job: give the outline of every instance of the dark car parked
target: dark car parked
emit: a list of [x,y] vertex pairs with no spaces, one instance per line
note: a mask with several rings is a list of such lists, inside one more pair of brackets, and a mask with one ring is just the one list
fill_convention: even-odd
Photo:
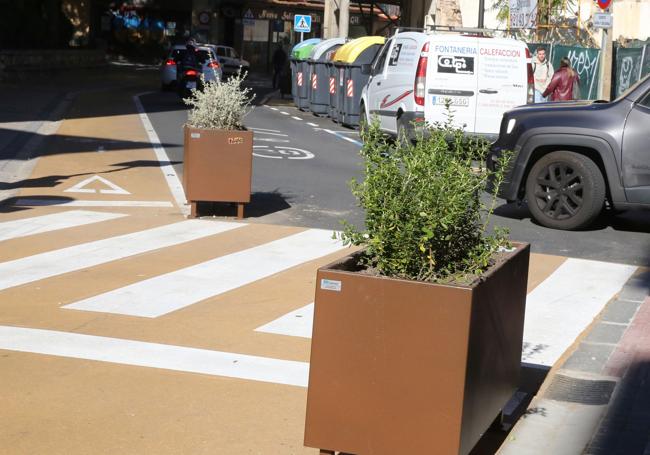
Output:
[[601,213],[606,201],[613,210],[650,207],[650,76],[646,76],[615,101],[544,103],[517,108],[504,114],[498,139],[493,145],[487,159],[487,169],[494,169],[498,158],[506,149],[514,152],[505,181],[498,194],[509,202],[526,200],[532,216],[540,224],[552,228],[569,230],[587,227]]

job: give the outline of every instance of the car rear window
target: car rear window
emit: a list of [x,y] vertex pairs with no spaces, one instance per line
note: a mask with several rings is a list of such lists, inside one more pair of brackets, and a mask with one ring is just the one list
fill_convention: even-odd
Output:
[[[201,49],[196,51],[198,63],[202,63],[213,58],[210,51]],[[173,58],[177,63],[181,61],[186,53],[186,49],[173,49],[172,53],[170,58]]]

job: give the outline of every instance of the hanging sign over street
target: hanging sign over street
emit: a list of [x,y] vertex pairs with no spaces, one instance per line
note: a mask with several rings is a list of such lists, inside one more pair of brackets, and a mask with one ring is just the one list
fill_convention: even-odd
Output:
[[309,33],[311,30],[311,25],[312,19],[310,15],[294,15],[294,32],[300,32]]
[[509,8],[510,19],[509,28],[535,28],[537,21],[537,0],[509,0],[510,10]]

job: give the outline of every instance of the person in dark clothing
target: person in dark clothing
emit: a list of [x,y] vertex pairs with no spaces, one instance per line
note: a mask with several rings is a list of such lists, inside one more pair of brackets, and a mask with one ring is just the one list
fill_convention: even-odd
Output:
[[272,58],[272,62],[274,70],[273,79],[273,87],[274,89],[278,88],[279,84],[284,68],[287,56],[283,49],[281,45],[278,45],[274,53]]
[[561,58],[560,68],[554,73],[550,83],[542,95],[544,97],[550,96],[550,101],[568,101],[575,100],[580,98],[580,82],[578,74],[571,68],[570,61],[567,57]]
[[181,60],[178,70],[181,74],[186,68],[198,68],[198,60],[196,54],[197,49],[194,41],[190,40],[186,45],[186,51]]

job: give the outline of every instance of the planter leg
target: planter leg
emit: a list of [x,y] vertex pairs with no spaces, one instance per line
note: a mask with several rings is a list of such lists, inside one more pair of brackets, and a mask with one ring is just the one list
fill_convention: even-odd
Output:
[[197,218],[197,202],[193,201],[190,204],[191,208],[190,215],[191,218]]
[[244,204],[242,203],[238,203],[237,206],[237,218],[239,219],[243,219],[244,215]]

